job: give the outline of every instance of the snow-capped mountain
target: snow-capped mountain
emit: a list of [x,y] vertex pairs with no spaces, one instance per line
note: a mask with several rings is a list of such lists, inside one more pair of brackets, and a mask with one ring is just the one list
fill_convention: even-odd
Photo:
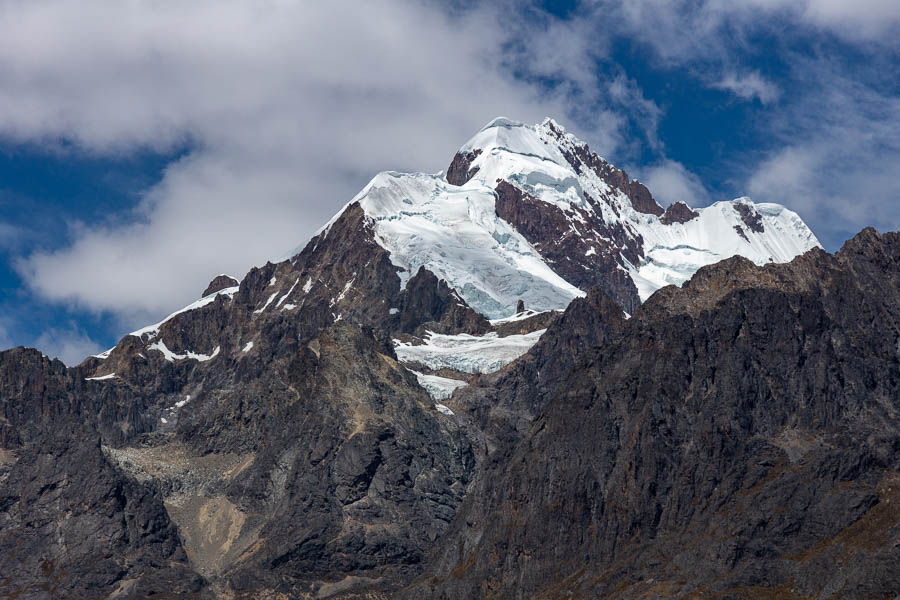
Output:
[[[306,339],[340,319],[385,332],[414,369],[467,365],[462,371],[486,372],[509,363],[536,342],[547,318],[494,339],[500,321],[528,310],[538,313],[563,310],[575,299],[597,285],[629,315],[660,286],[683,283],[700,267],[739,254],[757,263],[784,262],[820,244],[796,213],[776,204],[756,204],[745,198],[694,210],[680,203],[662,209],[646,187],[600,157],[550,118],[535,126],[498,118],[488,124],[459,149],[445,174],[381,172],[307,243],[290,252],[285,259],[251,270],[242,282],[219,275],[205,291],[204,298],[155,325],[131,333],[114,349],[97,357],[103,360],[91,377],[124,377],[134,359],[205,363],[221,356],[243,361],[261,351],[261,333],[274,327],[294,329],[297,339]],[[400,340],[406,333],[416,340]]]
[[659,287],[686,281],[699,267],[739,254],[759,263],[784,262],[820,244],[797,214],[777,204],[754,204],[747,197],[694,210],[680,203],[663,210],[644,186],[590,151],[588,147],[549,118],[539,125],[528,125],[497,117],[460,148],[446,174],[381,172],[320,232],[324,237],[350,206],[359,205],[372,226],[376,243],[390,253],[390,262],[398,268],[402,285],[423,266],[459,293],[473,309],[491,319],[513,315],[518,299],[534,310],[562,309],[592,286],[600,285],[629,313]]
[[[897,516],[897,417],[900,284],[900,236],[866,229],[833,255],[814,249],[785,264],[776,264],[819,244],[799,218],[783,207],[741,199],[694,210],[681,203],[662,209],[648,190],[549,120],[531,127],[498,118],[460,148],[445,175],[381,173],[303,247],[282,260],[253,268],[240,280],[220,274],[202,291],[202,298],[157,323],[128,334],[112,349],[71,368],[28,348],[0,353],[0,597],[183,597],[447,598],[536,596],[550,590],[575,597],[648,597],[757,590],[767,597],[797,587],[799,596],[819,597],[839,588],[885,598],[900,576],[896,545],[883,536]],[[849,544],[868,530],[883,538],[878,544]]]

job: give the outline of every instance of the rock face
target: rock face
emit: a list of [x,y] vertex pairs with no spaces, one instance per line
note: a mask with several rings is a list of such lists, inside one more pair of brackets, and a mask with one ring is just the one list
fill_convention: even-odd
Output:
[[446,173],[446,180],[453,185],[461,186],[468,182],[477,172],[477,167],[472,170],[471,164],[481,153],[482,149],[475,149],[475,150],[463,153],[459,152],[455,155],[453,160]]
[[28,348],[0,353],[0,499],[0,590],[23,597],[137,597],[156,592],[257,597],[264,592],[292,596],[353,588],[395,589],[419,572],[426,552],[447,526],[463,497],[475,462],[470,440],[457,421],[438,411],[413,374],[396,362],[389,334],[429,327],[451,333],[488,331],[492,326],[424,267],[401,290],[400,279],[385,250],[372,242],[361,210],[351,208],[293,259],[251,270],[238,287],[228,285],[159,323],[126,336],[114,349],[71,369]]
[[504,455],[491,461],[430,563],[429,571],[406,597],[677,597],[890,597],[898,592],[900,525],[900,426],[896,405],[900,391],[900,235],[865,230],[834,256],[815,250],[788,264],[759,267],[739,257],[701,270],[684,289],[663,289],[601,346],[585,353],[525,436]]
[[[627,311],[633,311],[640,303],[637,289],[630,277],[621,268],[622,258],[634,264],[640,263],[643,253],[639,240],[631,237],[621,223],[607,225],[600,216],[603,212],[576,207],[572,208],[576,218],[553,205],[541,201],[506,181],[501,181],[496,188],[496,212],[499,217],[514,226],[541,255],[550,267],[567,281],[582,289],[599,286]],[[585,195],[588,204],[595,204],[592,197]]]
[[563,154],[576,173],[580,174],[585,170],[589,170],[596,174],[601,180],[613,188],[621,189],[629,199],[634,210],[640,213],[658,216],[662,215],[664,210],[653,198],[649,190],[642,184],[636,180],[630,180],[626,172],[614,166],[591,151],[585,142],[568,143],[565,130],[552,120],[547,120],[546,124],[548,129],[561,144],[564,149]]
[[35,444],[0,449],[0,569],[0,595],[9,598],[55,598],[100,597],[117,594],[121,597],[148,597],[155,593],[166,593],[173,597],[192,597],[202,589],[204,580],[192,570],[178,537],[178,531],[168,516],[161,500],[153,490],[118,473],[102,454],[98,437],[84,437],[76,431],[49,431]]
[[665,212],[660,219],[660,222],[666,225],[670,225],[674,223],[685,223],[699,216],[699,213],[690,209],[684,202],[674,202],[666,208]]

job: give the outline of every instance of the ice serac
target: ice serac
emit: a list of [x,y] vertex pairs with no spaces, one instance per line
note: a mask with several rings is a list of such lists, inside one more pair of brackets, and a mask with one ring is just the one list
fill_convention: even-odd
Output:
[[[458,150],[445,175],[379,173],[348,205],[361,207],[379,245],[386,250],[401,279],[401,287],[423,266],[453,289],[471,308],[492,320],[515,314],[519,299],[536,311],[559,310],[597,285],[629,314],[658,288],[683,282],[700,267],[734,255],[745,256],[758,264],[786,261],[820,244],[796,214],[775,204],[755,204],[744,198],[694,210],[681,202],[664,211],[645,186],[590,150],[588,146],[550,118],[537,125],[527,125],[500,117],[490,122]],[[320,234],[324,237],[343,214],[342,210]]]

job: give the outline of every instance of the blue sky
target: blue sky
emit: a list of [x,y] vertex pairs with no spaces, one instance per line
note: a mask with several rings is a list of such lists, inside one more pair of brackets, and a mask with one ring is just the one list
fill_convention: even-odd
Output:
[[71,363],[114,344],[122,335],[189,303],[220,271],[237,275],[301,243],[381,169],[433,171],[445,169],[457,147],[498,114],[533,123],[550,114],[605,156],[641,179],[664,204],[679,199],[696,206],[744,195],[784,204],[800,213],[829,251],[867,224],[885,230],[900,227],[900,6],[887,0],[746,0],[673,0],[453,3],[418,0],[374,0],[370,2],[288,3],[223,1],[114,3],[91,0],[76,4],[59,0],[0,1],[0,348],[29,344]]

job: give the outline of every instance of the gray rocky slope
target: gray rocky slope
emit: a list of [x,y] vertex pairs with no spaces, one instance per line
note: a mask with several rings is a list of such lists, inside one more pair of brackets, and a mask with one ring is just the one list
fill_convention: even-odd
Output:
[[758,267],[738,257],[700,270],[684,288],[663,288],[602,344],[584,353],[518,441],[501,447],[487,465],[421,578],[405,597],[594,598],[726,597],[731,598],[888,598],[900,592],[900,252],[900,235],[863,231],[834,256],[815,250],[787,264]]
[[[191,308],[122,339],[113,350],[71,368],[24,348],[0,352],[0,596],[17,598],[258,597],[659,597],[697,595],[743,597],[873,597],[895,592],[899,514],[892,508],[900,441],[896,421],[900,349],[900,238],[865,230],[834,256],[814,250],[788,264],[759,267],[737,258],[701,270],[684,288],[666,287],[635,311],[635,291],[616,258],[642,248],[616,246],[615,227],[591,230],[607,247],[588,269],[566,264],[565,255],[591,256],[555,207],[545,207],[511,181],[496,182],[497,214],[519,230],[565,278],[593,288],[564,311],[494,326],[426,267],[400,274],[359,202],[350,205],[292,259],[253,269],[240,281],[219,275]],[[426,331],[506,335],[548,328],[530,352],[494,374],[470,375],[441,411],[395,354],[392,338],[419,340]],[[663,213],[646,190],[582,146],[567,146],[573,168],[592,171],[646,217],[682,224],[696,217],[686,206]],[[446,178],[457,185],[472,177],[473,152],[458,154]]]

